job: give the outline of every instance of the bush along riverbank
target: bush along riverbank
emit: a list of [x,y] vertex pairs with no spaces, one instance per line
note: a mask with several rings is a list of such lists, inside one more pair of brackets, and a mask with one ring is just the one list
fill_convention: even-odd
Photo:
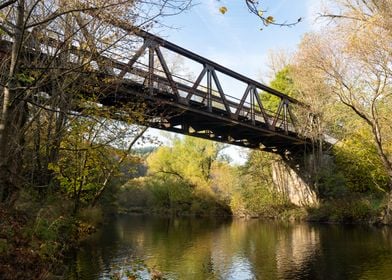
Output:
[[380,225],[392,225],[388,213],[387,199],[371,195],[351,195],[351,196],[322,202],[318,208],[309,208],[307,211],[307,221],[322,223],[348,223]]
[[175,197],[175,199],[169,194],[164,195],[166,200],[162,201],[162,193],[157,194],[148,188],[141,187],[140,180],[145,180],[140,178],[136,181],[130,181],[119,190],[117,214],[122,215],[147,215],[170,216],[189,216],[204,217],[208,216],[227,217],[232,217],[246,219],[257,219],[298,222],[348,224],[391,225],[390,221],[387,217],[387,201],[384,197],[364,194],[348,195],[338,198],[320,201],[319,205],[311,207],[303,207],[295,205],[283,199],[278,199],[279,195],[277,193],[275,199],[270,199],[266,196],[256,196],[251,201],[239,201],[240,198],[233,197],[228,203],[223,201],[216,201],[211,197],[203,197],[196,195],[191,195],[181,198]]
[[69,250],[77,248],[78,241],[95,231],[102,221],[102,211],[98,208],[91,208],[81,209],[79,213],[75,215],[72,210],[73,206],[70,201],[61,196],[49,196],[45,200],[39,199],[30,194],[24,193],[18,200],[12,209],[4,205],[0,205],[0,279],[4,280],[13,279],[50,279],[57,275],[61,278],[66,269],[63,264],[63,260]]
[[148,178],[139,178],[130,181],[119,188],[117,195],[117,214],[175,216],[230,216],[247,219],[267,219],[298,222],[341,223],[376,224],[381,225],[386,223],[384,218],[387,202],[382,196],[376,196],[359,194],[355,195],[346,195],[340,198],[320,201],[319,205],[312,207],[301,207],[291,203],[277,193],[270,193],[270,191],[255,190],[255,192],[247,191],[248,195],[244,197],[237,195],[226,201],[218,201],[212,196],[207,196],[190,189],[188,195],[175,195],[179,188],[190,188],[186,186],[166,184],[151,185]]

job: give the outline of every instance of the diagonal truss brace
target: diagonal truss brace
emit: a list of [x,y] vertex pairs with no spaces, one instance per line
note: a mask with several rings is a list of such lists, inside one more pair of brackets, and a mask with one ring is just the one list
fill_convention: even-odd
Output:
[[290,103],[288,99],[282,98],[280,102],[272,124],[272,129],[275,130],[276,128],[277,123],[281,116],[281,119],[285,134],[288,134],[289,129],[288,124],[289,126],[289,117],[291,121],[293,124],[294,118],[293,120],[293,115],[289,106]]
[[256,108],[260,112],[263,118],[265,123],[267,124],[270,129],[271,127],[271,123],[270,118],[266,112],[260,98],[259,94],[258,94],[256,86],[251,84],[248,84],[248,85],[234,115],[234,116],[237,120],[241,111],[241,110],[245,109],[244,105],[245,105],[246,100],[250,94],[250,109],[251,119],[253,124],[255,124],[256,114]]
[[206,76],[207,80],[206,96],[205,99],[207,99],[207,106],[209,111],[212,111],[212,96],[213,98],[212,91],[212,82],[214,82],[216,86],[221,100],[223,105],[224,105],[225,109],[229,116],[232,116],[232,114],[229,103],[227,99],[215,70],[212,66],[208,65],[204,65],[203,68],[198,77],[189,91],[185,99],[189,102],[199,86],[204,77]]
[[149,79],[148,83],[150,91],[150,94],[152,94],[153,88],[153,80],[155,67],[154,66],[155,55],[156,55],[163,69],[163,73],[164,73],[169,84],[175,96],[178,98],[179,96],[178,88],[164,57],[160,49],[160,45],[157,43],[149,39],[146,39],[143,44],[136,52],[133,56],[128,62],[126,67],[122,69],[118,76],[119,78],[123,78],[128,72],[132,72],[133,66],[140,57],[148,50],[149,54],[148,67]]

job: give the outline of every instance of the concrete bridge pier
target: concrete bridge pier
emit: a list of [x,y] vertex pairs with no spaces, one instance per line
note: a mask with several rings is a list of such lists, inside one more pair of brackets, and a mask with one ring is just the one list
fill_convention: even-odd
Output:
[[275,187],[278,191],[278,192],[283,194],[289,201],[295,205],[303,207],[318,206],[318,198],[316,192],[313,187],[297,174],[288,164],[283,161],[278,160],[272,164],[272,176]]
[[319,160],[313,153],[299,155],[293,156],[288,154],[282,155],[280,159],[272,163],[272,177],[276,189],[286,197],[289,201],[295,205],[303,207],[314,207],[319,205],[319,197],[316,180],[317,172],[321,170],[321,168],[328,168],[333,160],[331,155],[325,153],[321,155]]

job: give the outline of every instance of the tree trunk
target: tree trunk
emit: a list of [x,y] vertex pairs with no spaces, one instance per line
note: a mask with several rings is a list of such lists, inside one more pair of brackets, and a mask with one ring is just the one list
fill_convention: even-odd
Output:
[[5,202],[12,205],[16,199],[19,187],[16,177],[20,175],[19,172],[22,165],[21,156],[24,149],[19,145],[23,144],[23,135],[20,135],[20,127],[23,126],[26,118],[26,107],[23,101],[18,100],[17,96],[21,93],[16,90],[18,69],[20,62],[20,51],[23,43],[25,0],[18,1],[16,25],[14,31],[13,42],[11,52],[11,57],[8,74],[8,80],[3,89],[2,104],[2,108],[0,120],[0,202]]

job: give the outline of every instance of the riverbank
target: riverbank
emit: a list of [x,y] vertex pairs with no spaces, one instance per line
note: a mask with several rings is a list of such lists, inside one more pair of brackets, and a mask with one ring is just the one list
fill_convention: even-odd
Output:
[[[179,202],[172,208],[168,207],[135,206],[120,205],[117,214],[122,215],[140,215],[151,216],[174,217],[192,217],[231,216],[237,218],[250,219],[273,220],[288,222],[302,222],[321,223],[344,224],[391,225],[390,220],[387,216],[387,201],[384,197],[380,197],[369,195],[353,195],[323,201],[316,207],[301,207],[288,203],[282,204],[282,203],[263,205],[259,205],[258,211],[252,211],[248,209],[231,209],[230,205],[214,204],[213,208],[205,206],[201,208],[192,207],[192,204]],[[197,202],[197,205],[203,205],[207,203]]]
[[0,205],[0,279],[4,280],[27,279],[52,279],[54,275],[63,275],[65,270],[63,263],[64,258],[70,250],[79,247],[79,241],[89,235],[102,225],[103,213],[99,208],[93,208],[83,209],[76,215],[72,215],[72,202],[60,197],[52,197],[43,201],[35,200],[32,196],[27,196],[20,198],[12,210],[4,205]]
[[[47,279],[62,258],[64,250],[70,245],[71,238],[65,234],[60,234],[53,229],[54,225],[43,224],[43,220],[37,221],[37,217],[31,212],[16,210],[9,210],[3,206],[0,206],[0,278],[5,280],[12,279]],[[58,222],[64,224],[67,223],[63,220]]]
[[50,266],[47,266],[43,257],[39,252],[41,245],[36,239],[29,236],[28,231],[31,230],[31,226],[28,226],[28,217],[25,213],[13,211],[8,211],[4,206],[0,206],[0,273],[1,279],[44,279],[49,272]]

